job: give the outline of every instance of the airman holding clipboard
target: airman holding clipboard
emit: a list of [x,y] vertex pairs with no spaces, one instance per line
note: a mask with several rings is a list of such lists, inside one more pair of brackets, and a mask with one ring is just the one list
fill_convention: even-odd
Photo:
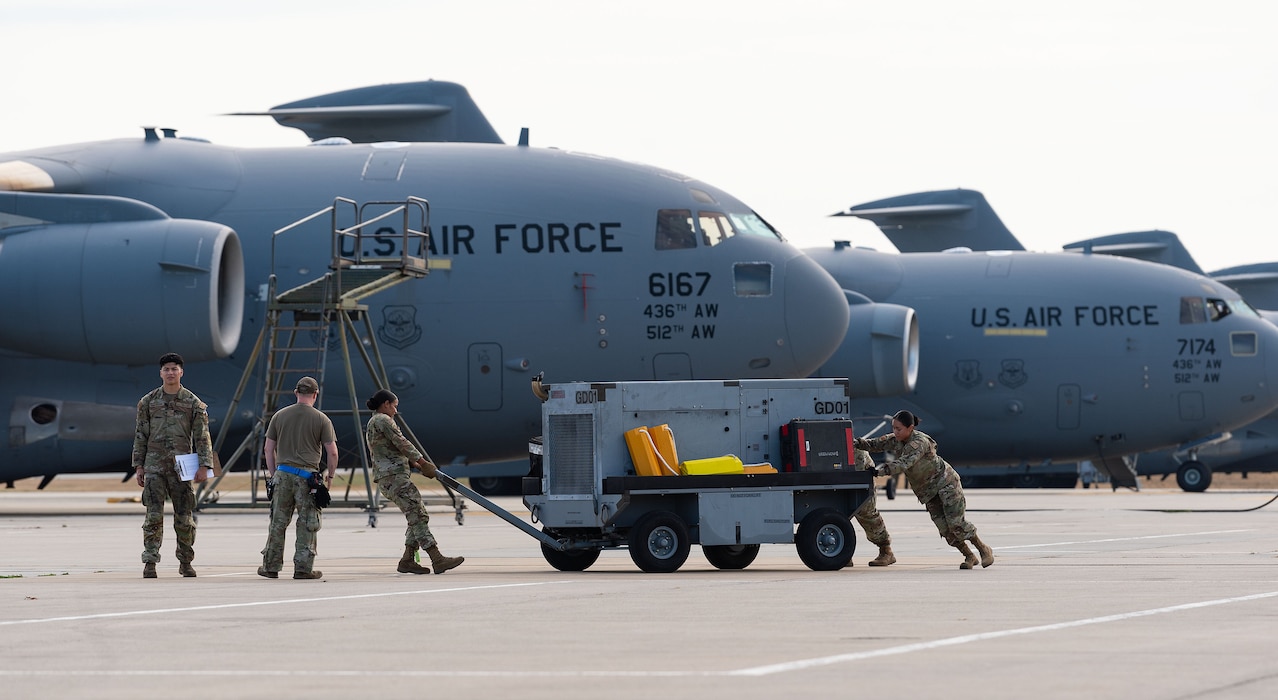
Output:
[[196,526],[194,516],[195,495],[191,482],[203,482],[212,472],[212,454],[207,405],[180,383],[184,372],[182,357],[175,353],[167,353],[160,358],[161,386],[142,397],[138,402],[136,429],[132,458],[138,485],[144,489],[142,499],[147,511],[143,526],[143,578],[156,578],[163,536],[165,499],[172,501],[180,574],[185,577],[196,577],[192,564]]

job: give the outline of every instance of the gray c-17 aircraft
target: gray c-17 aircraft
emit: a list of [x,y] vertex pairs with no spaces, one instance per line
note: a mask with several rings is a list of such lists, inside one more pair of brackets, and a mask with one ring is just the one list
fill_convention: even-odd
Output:
[[[900,305],[914,309],[919,321],[919,369],[915,390],[904,397],[852,401],[852,413],[876,419],[905,407],[923,417],[921,428],[938,439],[943,456],[955,465],[1041,465],[1088,460],[1107,465],[1117,485],[1136,485],[1135,474],[1121,457],[1164,447],[1188,445],[1226,433],[1269,413],[1278,403],[1272,376],[1278,369],[1278,328],[1266,321],[1234,290],[1210,278],[1173,267],[1109,256],[994,250],[888,254],[837,243],[832,249],[807,249],[807,253],[838,280],[852,302]],[[855,206],[840,214],[873,220],[898,248],[917,250],[953,245],[968,236],[978,244],[1006,245],[1010,236],[978,191],[956,190],[906,195]],[[859,360],[845,346],[822,367],[819,376],[833,376]]]
[[[1225,434],[1197,443],[1140,454],[1135,464],[1136,474],[1147,476],[1175,474],[1177,485],[1186,491],[1201,492],[1210,486],[1213,472],[1232,473],[1267,472],[1278,471],[1278,411]],[[1146,260],[1174,266],[1207,275],[1236,291],[1265,318],[1278,324],[1278,263],[1253,263],[1205,273],[1175,233],[1164,231],[1142,231],[1108,235],[1067,244],[1063,248],[1068,251],[1100,253]]]
[[[837,245],[835,250],[811,251],[839,278],[850,303],[850,331],[837,355],[823,367],[825,375],[849,376],[855,394],[854,411],[874,421],[905,406],[927,418],[927,431],[945,438],[944,453],[957,463],[1030,465],[1089,458],[1115,458],[1157,445],[1178,444],[1216,434],[1222,426],[1244,422],[1278,404],[1269,388],[1267,355],[1275,354],[1274,329],[1256,321],[1244,304],[1222,324],[1180,326],[1179,303],[1205,304],[1213,288],[1204,289],[1199,278],[1149,266],[1070,260],[1064,254],[922,255],[891,256]],[[999,247],[1020,247],[977,192],[968,200],[945,193],[926,193],[861,205],[853,209],[880,224],[901,250],[912,250],[907,238],[922,231],[930,237],[918,250],[939,244],[941,234],[965,236],[972,230],[1002,229]],[[1151,361],[1181,352],[1210,357],[1224,369],[1205,387],[1176,387],[1176,376]],[[279,120],[323,120],[327,107],[357,100],[338,92],[339,98],[298,102],[267,112]],[[493,464],[484,474],[496,483],[527,470],[524,463]],[[924,319],[937,319],[922,337],[916,311]],[[316,127],[309,134],[319,139],[339,132]],[[1093,286],[1077,283],[1094,275],[1109,279]],[[924,375],[930,388],[910,391]],[[482,129],[460,138],[486,139]],[[1012,319],[1011,302],[1024,305]]]
[[[849,310],[842,291],[826,273],[739,199],[706,183],[655,167],[562,150],[488,143],[443,143],[449,139],[498,141],[462,86],[433,81],[349,91],[282,106],[267,113],[323,139],[305,147],[235,149],[148,128],[136,137],[0,154],[0,294],[25,311],[0,322],[0,405],[7,416],[8,439],[0,448],[0,481],[73,472],[128,470],[136,400],[157,384],[157,357],[174,350],[187,358],[186,384],[210,405],[210,416],[220,423],[246,366],[249,342],[261,329],[272,274],[281,291],[320,278],[334,261],[332,229],[324,216],[272,235],[343,198],[358,203],[428,201],[429,259],[452,264],[367,299],[391,386],[403,403],[405,419],[440,465],[526,459],[528,438],[540,431],[540,404],[528,389],[533,373],[578,380],[804,377],[819,368],[848,335]],[[371,255],[399,255],[398,224],[386,223]],[[258,419],[248,400],[221,430],[246,433]],[[351,405],[343,382],[330,380],[321,393],[324,408]],[[406,119],[422,142],[379,141],[404,134]],[[370,378],[356,376],[359,403],[374,390]],[[338,421],[339,442],[350,448],[348,423]],[[264,391],[253,378],[249,393]]]

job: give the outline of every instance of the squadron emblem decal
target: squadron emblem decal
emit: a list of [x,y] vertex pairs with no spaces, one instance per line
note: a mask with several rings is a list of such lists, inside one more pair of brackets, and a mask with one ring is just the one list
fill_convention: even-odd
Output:
[[1010,388],[1018,388],[1029,379],[1024,369],[1024,360],[1004,360],[1001,362],[1002,370],[999,376],[999,382]]
[[975,360],[962,360],[955,363],[955,373],[953,377],[955,383],[966,388],[971,388],[979,384],[982,378],[979,361]]
[[397,349],[402,349],[417,342],[422,334],[422,328],[416,323],[415,316],[416,310],[414,306],[408,305],[391,305],[383,308],[383,321],[377,332],[379,340]]

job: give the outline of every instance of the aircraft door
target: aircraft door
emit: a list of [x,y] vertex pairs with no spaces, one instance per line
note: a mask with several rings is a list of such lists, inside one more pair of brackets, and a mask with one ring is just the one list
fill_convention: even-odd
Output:
[[685,353],[660,353],[653,356],[653,379],[660,381],[687,380],[693,379],[690,357]]
[[1080,424],[1081,394],[1079,386],[1075,384],[1063,384],[1058,387],[1057,402],[1057,427],[1061,430],[1077,430]]
[[468,349],[468,403],[470,410],[481,411],[493,411],[500,410],[502,406],[502,347],[496,343],[474,343]]
[[1179,413],[1181,420],[1193,422],[1201,421],[1205,419],[1204,397],[1201,391],[1185,391],[1178,394]]

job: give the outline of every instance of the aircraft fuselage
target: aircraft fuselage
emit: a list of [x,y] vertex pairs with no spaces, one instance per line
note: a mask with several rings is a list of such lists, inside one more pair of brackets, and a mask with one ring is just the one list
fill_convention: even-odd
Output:
[[[361,202],[401,202],[412,195],[430,201],[430,258],[451,260],[451,269],[433,271],[424,279],[400,285],[366,300],[391,383],[410,425],[437,461],[505,459],[525,453],[527,439],[539,431],[539,404],[527,387],[532,375],[544,371],[547,381],[801,377],[814,372],[842,340],[847,326],[847,306],[835,282],[736,198],[708,185],[658,168],[557,150],[482,144],[356,144],[279,149],[238,149],[176,138],[139,138],[53,148],[0,156],[0,189],[63,195],[104,195],[145,202],[173,218],[212,222],[235,230],[243,246],[245,295],[243,329],[234,355],[187,365],[187,386],[209,403],[212,417],[220,423],[264,318],[268,276],[276,274],[280,291],[322,276],[332,262],[332,226],[325,216],[275,237],[272,268],[272,233],[343,198]],[[10,442],[0,453],[0,475],[12,479],[34,474],[127,466],[134,402],[159,380],[150,358],[182,349],[183,337],[141,348],[127,362],[95,363],[92,357],[46,357],[10,348],[0,356],[1,397],[10,414]],[[689,222],[730,222],[728,234],[714,238],[697,223],[698,245],[670,248],[654,242],[659,212],[687,212]],[[42,252],[23,266],[73,261],[75,269],[114,265],[123,248],[91,260],[72,250]],[[349,407],[336,352],[330,352],[323,407]],[[364,253],[377,256],[399,255],[393,218]],[[113,307],[127,317],[133,296],[160,293],[121,282]],[[251,397],[231,421],[241,431],[251,424],[259,399]],[[358,365],[355,388],[360,405],[374,387]],[[10,235],[40,236],[38,225]],[[67,425],[65,408],[82,423]],[[256,378],[247,395],[260,397]]]
[[[1171,267],[1106,256],[1016,252],[967,252],[892,254],[847,247],[807,251],[845,287],[873,300],[913,307],[920,321],[919,373],[915,391],[899,398],[853,401],[852,411],[863,431],[875,425],[875,419],[906,408],[923,417],[920,427],[939,441],[942,455],[956,465],[1041,463],[1115,456],[1183,443],[1236,428],[1271,410],[1277,400],[1268,377],[1278,366],[1278,329],[1261,319],[1232,290],[1208,278]],[[818,372],[822,376],[840,376],[859,359],[841,350]]]

